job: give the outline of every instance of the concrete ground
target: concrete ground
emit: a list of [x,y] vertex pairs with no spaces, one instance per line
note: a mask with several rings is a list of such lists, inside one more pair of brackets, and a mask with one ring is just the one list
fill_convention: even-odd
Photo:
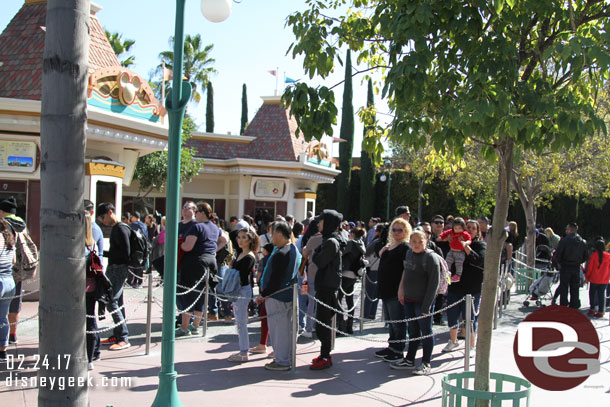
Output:
[[[437,335],[432,362],[432,374],[424,377],[413,376],[409,371],[391,370],[388,364],[374,357],[373,353],[385,344],[371,341],[386,341],[387,335],[382,323],[367,324],[363,335],[337,339],[333,357],[334,366],[327,370],[315,372],[308,369],[309,361],[319,353],[319,342],[299,337],[296,372],[268,372],[262,366],[270,360],[263,355],[252,356],[249,362],[239,365],[226,361],[227,357],[238,350],[235,326],[229,322],[210,322],[207,337],[194,337],[176,340],[176,366],[179,397],[185,406],[213,403],[219,405],[279,406],[347,405],[351,406],[441,406],[441,381],[445,374],[464,371],[464,347],[447,355],[441,352],[448,339],[447,326],[435,326],[435,332],[444,332]],[[112,353],[103,347],[102,358],[91,373],[95,387],[89,389],[90,405],[121,407],[150,406],[156,394],[160,367],[161,307],[153,303],[151,353],[145,356],[146,290],[128,289],[126,293],[129,330],[132,348]],[[601,341],[601,371],[576,388],[562,392],[549,392],[533,386],[530,406],[566,406],[586,401],[592,405],[610,405],[610,328],[607,317],[594,322]],[[522,306],[524,295],[515,295],[493,334],[491,371],[511,374],[521,377],[513,357],[512,346],[518,322],[537,308]],[[8,407],[37,406],[37,388],[8,382],[9,372],[6,364],[0,364],[0,405]],[[37,353],[38,321],[34,318],[19,325],[19,345],[10,345],[9,354],[24,355],[30,365]],[[258,343],[260,322],[249,323],[251,347]],[[26,302],[21,316],[27,318],[36,315],[38,302]],[[32,369],[18,372],[22,378],[36,376]],[[587,291],[581,289],[583,308],[588,305]],[[155,290],[156,297],[161,298],[161,290]],[[99,325],[109,325],[108,318]]]

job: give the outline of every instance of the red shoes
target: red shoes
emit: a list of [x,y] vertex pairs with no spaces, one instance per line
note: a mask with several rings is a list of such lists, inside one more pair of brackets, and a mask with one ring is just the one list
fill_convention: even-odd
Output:
[[323,358],[322,356],[318,356],[318,357],[312,360],[312,364],[310,365],[310,369],[313,370],[321,370],[329,368],[332,366],[332,359],[330,356],[327,358]]

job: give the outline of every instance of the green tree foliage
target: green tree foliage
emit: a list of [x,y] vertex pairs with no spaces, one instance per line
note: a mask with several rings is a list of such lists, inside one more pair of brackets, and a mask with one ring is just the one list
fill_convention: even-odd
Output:
[[345,74],[341,123],[340,132],[340,138],[346,141],[339,143],[339,168],[342,172],[336,177],[337,189],[337,210],[344,214],[349,212],[352,197],[349,193],[349,188],[351,177],[353,147],[354,131],[354,117],[352,79],[352,68],[350,51],[348,49],[345,64]]
[[112,33],[107,30],[104,31],[113,50],[119,59],[121,66],[125,67],[129,67],[135,63],[135,55],[126,55],[130,53],[131,47],[135,44],[135,40],[127,39],[123,40],[122,34],[118,33]]
[[[485,159],[496,166],[498,179],[493,224],[502,226],[507,219],[514,150],[540,152],[547,148],[556,151],[582,143],[585,137],[607,128],[594,109],[596,91],[608,76],[610,32],[606,29],[610,19],[610,3],[598,0],[577,0],[566,2],[550,0],[529,1],[515,0],[476,1],[414,0],[407,2],[399,0],[307,0],[308,9],[289,16],[287,24],[292,27],[296,40],[290,48],[294,57],[303,54],[304,69],[312,79],[316,75],[326,77],[333,69],[338,48],[345,46],[358,53],[358,62],[383,70],[382,96],[386,98],[394,118],[386,133],[378,134],[379,145],[382,135],[415,147],[423,147],[429,143],[439,152],[451,151],[460,157],[469,141],[478,143]],[[496,228],[488,239],[477,343],[475,390],[488,390],[492,323],[501,251],[505,238],[502,228]],[[292,110],[299,126],[308,129],[312,135],[328,133],[334,116],[329,112],[328,121],[320,109],[335,96],[326,88],[314,88],[307,85],[288,89],[284,94],[285,103],[296,108]],[[484,401],[477,401],[477,406],[489,405]]]
[[213,90],[212,83],[208,81],[207,88],[206,115],[205,114],[206,120],[206,132],[213,133],[214,131],[214,108],[213,99],[214,95]]
[[[143,199],[154,190],[161,191],[165,190],[167,179],[168,155],[168,151],[158,151],[139,158],[136,167],[133,178],[139,181],[139,194]],[[195,159],[196,149],[185,145],[186,141],[191,137],[196,128],[195,122],[189,115],[185,115],[182,130],[182,141],[181,158],[180,177],[182,183],[187,183],[191,181],[193,177],[197,175],[203,166],[203,159]]]
[[247,90],[245,82],[242,87],[242,99],[241,104],[242,102],[241,116],[240,131],[240,135],[243,135],[245,133],[248,123],[248,115],[247,94]]
[[[183,71],[184,77],[190,82],[192,89],[192,101],[199,103],[201,96],[200,90],[207,86],[208,81],[211,74],[217,72],[211,65],[216,61],[209,56],[213,48],[212,44],[203,46],[200,34],[192,36],[190,35],[185,35],[184,48],[184,64]],[[171,36],[169,42],[171,49],[160,53],[159,58],[164,61],[167,69],[173,70],[173,66],[174,54],[173,50],[174,46],[174,38]],[[162,64],[159,64],[156,70],[156,76],[162,78],[163,73],[162,68]]]
[[[365,144],[368,128],[365,128],[364,131],[361,149],[361,160],[360,183],[360,219],[367,220],[373,216],[375,208],[375,200],[371,198],[376,195],[374,195],[375,190],[376,174],[375,168],[369,152],[366,151]],[[372,82],[369,78],[368,84],[367,101],[367,108],[374,108],[374,98]]]

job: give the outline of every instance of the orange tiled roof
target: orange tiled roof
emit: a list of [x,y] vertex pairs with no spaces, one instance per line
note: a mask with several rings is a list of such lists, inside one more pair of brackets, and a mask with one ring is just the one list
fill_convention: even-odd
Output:
[[[25,3],[0,35],[0,97],[34,100],[40,100],[42,88],[42,59],[45,36],[46,2],[39,3]],[[97,18],[92,14],[91,19],[91,36],[89,50],[89,73],[104,67],[119,65],[118,59],[114,53]]]

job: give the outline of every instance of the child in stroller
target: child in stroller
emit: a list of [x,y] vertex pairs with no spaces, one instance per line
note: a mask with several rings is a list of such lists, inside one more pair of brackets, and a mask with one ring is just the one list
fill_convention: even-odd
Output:
[[530,294],[523,303],[525,306],[529,306],[530,301],[535,301],[537,306],[544,306],[541,300],[548,299],[552,299],[551,290],[552,285],[557,282],[558,274],[552,267],[552,251],[548,245],[540,245],[536,247],[536,253],[535,268],[541,271],[541,275],[530,285]]

